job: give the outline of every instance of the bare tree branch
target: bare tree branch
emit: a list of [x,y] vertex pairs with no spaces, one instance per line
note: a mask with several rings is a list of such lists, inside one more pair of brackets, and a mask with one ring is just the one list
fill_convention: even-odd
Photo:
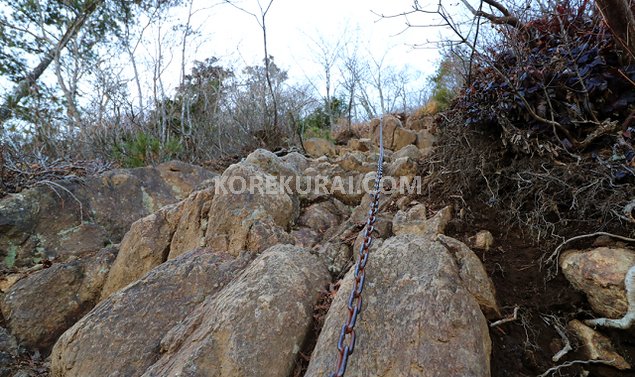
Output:
[[19,82],[15,86],[10,94],[4,99],[4,103],[0,107],[0,128],[11,116],[12,111],[22,99],[28,96],[31,86],[36,83],[39,78],[46,70],[56,57],[66,46],[79,32],[84,24],[105,0],[95,0],[87,4],[84,10],[69,26],[62,37],[59,40],[56,45],[50,48],[44,55],[40,61],[41,62]]
[[464,5],[474,16],[478,17],[482,17],[487,19],[494,24],[503,25],[507,25],[511,26],[515,28],[522,28],[524,25],[518,18],[514,16],[501,4],[493,0],[482,0],[486,3],[499,10],[504,16],[496,16],[492,14],[485,12],[481,10],[477,10],[466,0],[460,0]]

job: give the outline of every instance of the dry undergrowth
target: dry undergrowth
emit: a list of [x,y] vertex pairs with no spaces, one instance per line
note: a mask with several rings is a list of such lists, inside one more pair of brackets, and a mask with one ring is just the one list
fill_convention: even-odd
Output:
[[[553,248],[565,239],[587,232],[604,231],[617,233],[627,237],[634,237],[635,233],[627,207],[633,198],[633,183],[635,176],[623,174],[625,166],[619,161],[611,161],[612,147],[610,143],[598,147],[594,152],[581,154],[576,158],[564,153],[560,147],[551,145],[536,138],[521,142],[534,144],[533,153],[523,153],[512,140],[508,140],[501,130],[478,130],[473,127],[463,125],[462,114],[458,111],[446,113],[441,123],[439,139],[435,151],[420,173],[428,179],[430,192],[454,202],[461,208],[469,207],[479,203],[495,209],[500,215],[500,225],[521,229],[524,234],[546,248]],[[539,145],[545,153],[540,152]]]

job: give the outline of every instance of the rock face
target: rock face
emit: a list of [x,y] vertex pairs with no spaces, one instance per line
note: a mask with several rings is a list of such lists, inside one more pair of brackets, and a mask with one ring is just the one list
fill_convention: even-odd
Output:
[[[205,244],[215,250],[224,250],[235,255],[244,250],[261,251],[275,244],[293,241],[286,232],[298,215],[298,204],[297,199],[287,193],[276,178],[275,171],[263,171],[261,167],[248,163],[243,163],[231,166],[223,173],[219,185],[228,189],[220,190],[212,201],[209,212],[209,217],[205,234]],[[240,186],[235,186],[232,193],[232,182],[250,181],[259,180],[263,182],[270,180],[272,184],[270,192],[255,190],[240,190]]]
[[96,177],[89,177],[81,181],[66,180],[57,182],[47,182],[17,194],[10,195],[0,201],[0,255],[6,268],[30,266],[44,258],[62,260],[69,256],[82,254],[88,251],[97,251],[110,242],[117,243],[135,220],[148,215],[165,205],[184,199],[198,185],[215,175],[202,168],[178,162],[170,162],[154,167],[112,170]]
[[564,275],[576,289],[583,291],[586,295],[590,304],[595,312],[609,318],[620,318],[626,313],[628,305],[624,283],[624,279],[629,268],[635,264],[635,250],[620,248],[600,247],[589,251],[570,250],[563,253],[560,259],[560,264]]
[[186,200],[181,203],[180,217],[174,231],[170,244],[168,259],[172,259],[184,253],[192,250],[196,248],[205,246],[204,239],[205,231],[208,223],[210,206],[214,196],[215,189],[212,185],[212,187],[192,193]]
[[[368,265],[363,313],[357,322],[357,344],[354,357],[350,358],[346,376],[490,376],[489,359],[491,347],[487,323],[475,298],[464,285],[453,257],[443,245],[428,238],[414,235],[402,235],[386,240],[372,256]],[[337,341],[341,326],[347,314],[346,304],[352,284],[353,275],[351,270],[346,276],[328,314],[305,376],[327,376],[335,362]]]
[[278,376],[290,374],[296,356],[311,326],[313,306],[317,299],[319,289],[327,284],[328,273],[315,256],[293,246],[278,245],[266,251],[241,273],[249,261],[247,253],[235,260],[228,255],[217,255],[201,249],[182,255],[159,266],[140,280],[109,297],[63,335],[55,346],[51,356],[53,376],[214,376]]
[[436,140],[436,137],[431,133],[427,130],[423,130],[416,133],[416,146],[421,150],[428,150],[433,147],[434,144]]
[[232,258],[227,255],[214,254],[204,249],[198,249],[166,262],[151,271],[141,279],[112,295],[97,306],[61,336],[52,351],[51,358],[52,376],[139,376],[158,359],[161,340],[168,330],[183,320],[201,303],[209,296],[217,292],[248,264],[249,258]]
[[421,158],[422,156],[422,152],[414,145],[409,145],[405,147],[394,153],[391,157],[392,160],[395,161],[399,159],[399,158],[406,157],[410,158],[412,160],[417,160]]
[[488,276],[482,263],[473,251],[463,243],[450,237],[441,234],[437,236],[437,241],[444,245],[448,251],[452,254],[457,264],[459,271],[459,275],[465,287],[477,301],[484,315],[489,319],[500,318],[501,314],[496,301],[495,294],[495,290],[492,282]]
[[348,140],[348,144],[347,145],[351,150],[363,152],[367,152],[371,149],[372,143],[373,142],[369,139],[364,138],[360,139],[352,139]]
[[389,176],[396,177],[407,177],[409,183],[417,173],[417,169],[418,167],[416,163],[408,157],[402,157],[397,159],[392,163],[388,166],[387,173]]
[[309,156],[316,158],[323,156],[327,156],[332,157],[336,155],[337,151],[334,145],[329,141],[325,139],[319,138],[311,138],[303,141],[304,148]]
[[348,214],[347,207],[336,199],[330,199],[332,200],[313,204],[307,207],[298,219],[298,224],[311,229],[319,233],[323,233],[332,228],[336,227],[343,219],[344,215]]
[[427,215],[425,205],[419,204],[406,211],[405,210],[401,210],[396,213],[393,219],[392,229],[395,235],[408,234],[420,234],[425,232]]
[[[186,200],[162,208],[158,211],[135,222],[122,241],[119,253],[102,292],[102,300],[167,260],[199,247],[209,247],[215,251],[228,252],[235,256],[244,250],[258,252],[278,243],[294,243],[294,238],[286,232],[299,213],[298,199],[281,186],[277,177],[294,177],[298,172],[272,153],[264,150],[257,150],[248,156],[243,162],[230,166],[217,181],[204,190],[194,192]],[[248,188],[256,179],[260,180],[263,186]],[[265,186],[268,179],[274,183],[269,187]]]
[[[350,267],[363,241],[363,226],[369,213],[370,197],[360,186],[373,184],[377,157],[363,153],[374,148],[372,139],[361,139],[337,148],[325,140],[309,140],[307,149],[316,159],[292,152],[281,158],[266,150],[257,150],[210,181],[204,171],[185,172],[187,166],[174,163],[152,170],[114,171],[95,178],[100,184],[93,198],[80,185],[67,191],[66,209],[75,201],[77,207],[64,213],[43,202],[49,212],[42,217],[49,222],[63,220],[74,227],[52,225],[43,233],[27,220],[11,220],[16,213],[34,213],[37,206],[23,198],[0,203],[0,246],[12,243],[6,259],[23,266],[33,262],[33,250],[41,250],[44,257],[55,256],[53,267],[29,274],[17,272],[0,278],[0,307],[6,328],[26,346],[50,351],[52,377],[184,376],[291,376],[301,349],[314,341],[314,321],[323,311],[324,288],[335,278],[345,277],[332,305],[308,367],[307,376],[326,375],[331,369],[353,279]],[[442,234],[453,213],[449,206],[428,217],[428,208],[411,195],[392,193],[381,196],[366,279],[363,312],[357,323],[358,345],[347,376],[488,376],[491,347],[486,319],[500,316],[492,284],[480,260],[465,244]],[[387,116],[383,135],[387,144],[385,173],[401,177],[415,176],[422,153],[415,145],[416,133],[403,127],[397,118]],[[295,184],[322,177],[323,192],[301,189]],[[93,249],[123,236],[117,251],[95,253]],[[3,351],[0,330],[0,365],[5,352],[10,359],[13,351]],[[88,220],[78,222],[79,203]],[[7,349],[15,348],[8,333]]]
[[48,350],[62,333],[92,308],[96,303],[110,267],[115,258],[116,248],[105,248],[99,252],[90,254],[66,263],[56,264],[49,268],[34,273],[20,280],[10,288],[0,303],[0,308],[10,331],[24,345],[44,351]]
[[120,250],[116,260],[109,273],[101,295],[102,299],[141,277],[167,259],[172,237],[174,233],[182,211],[182,205],[169,205],[158,211],[133,223],[130,230],[126,234],[120,245]]
[[327,285],[329,274],[315,257],[295,247],[281,245],[269,249],[253,262],[247,270],[219,294],[198,307],[186,321],[174,327],[161,342],[162,357],[142,376],[237,376],[288,376],[292,371],[295,359],[310,329],[312,309],[317,299],[318,289]]
[[[416,143],[417,135],[414,131],[404,128],[398,118],[388,115],[383,117],[383,137],[384,147],[392,150],[397,151],[408,145]],[[371,126],[374,144],[379,146],[379,131],[380,119],[373,119],[371,122]]]
[[433,128],[434,124],[434,117],[426,114],[422,111],[418,111],[407,118],[406,124],[406,128],[416,131],[425,130]]

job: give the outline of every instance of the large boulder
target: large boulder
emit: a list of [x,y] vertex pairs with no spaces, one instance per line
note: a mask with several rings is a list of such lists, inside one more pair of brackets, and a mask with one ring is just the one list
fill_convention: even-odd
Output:
[[[417,135],[414,131],[404,128],[400,120],[393,116],[388,115],[383,117],[383,123],[382,127],[383,131],[383,140],[385,148],[397,151],[408,145],[416,143]],[[374,145],[379,145],[379,133],[380,119],[372,119],[371,124]]]
[[433,146],[436,141],[436,136],[427,130],[422,130],[416,133],[416,145],[420,150],[424,150],[429,151]]
[[338,158],[335,162],[346,171],[358,173],[367,173],[376,170],[376,165],[371,163],[366,163],[366,157],[363,153],[359,152],[350,152],[345,154]]
[[427,130],[434,128],[434,116],[429,115],[424,111],[416,111],[414,115],[409,116],[406,121],[405,127],[414,131]]
[[361,138],[363,139],[349,139],[347,144],[348,148],[349,148],[354,151],[367,152],[372,148],[372,142],[371,140],[366,138]]
[[313,204],[305,208],[298,220],[298,225],[307,227],[319,233],[323,233],[332,228],[337,227],[344,217],[348,215],[349,213],[348,207],[336,199],[333,199],[323,202]]
[[297,171],[300,172],[304,170],[309,167],[310,163],[309,159],[303,155],[297,152],[292,152],[285,155],[280,158],[286,165],[293,168]]
[[391,157],[392,161],[395,161],[401,158],[406,157],[407,157],[412,160],[417,160],[421,158],[422,156],[422,152],[414,145],[409,145],[405,147],[394,153]]
[[185,201],[181,203],[182,208],[180,216],[170,243],[168,259],[172,259],[184,253],[192,250],[196,248],[205,246],[205,233],[209,216],[209,212],[216,188],[212,187],[192,193]]
[[68,257],[98,250],[110,243],[118,243],[134,221],[148,215],[166,205],[184,199],[197,186],[207,180],[213,178],[214,174],[202,168],[178,162],[170,162],[153,167],[130,169],[118,169],[81,180],[63,180],[55,182],[45,181],[30,189],[6,197],[0,201],[0,256],[6,268],[31,266],[45,259],[63,260]]
[[[241,163],[230,166],[219,179],[210,184],[208,188],[193,193],[185,200],[162,208],[156,212],[135,222],[123,239],[118,257],[110,273],[102,294],[104,298],[139,278],[161,263],[199,247],[209,247],[214,250],[238,255],[242,250],[261,251],[277,243],[294,243],[293,237],[286,232],[297,215],[299,204],[297,198],[280,184],[280,178],[294,178],[297,170],[269,151],[259,149],[252,153]],[[257,177],[261,187],[251,187]],[[294,187],[292,180],[288,186]]]
[[325,200],[332,196],[348,205],[358,205],[364,194],[363,185],[366,174],[373,174],[371,173],[364,174],[357,171],[347,171],[338,164],[332,164],[327,161],[317,161],[317,163],[304,171],[300,186],[302,190],[298,192],[300,199],[306,202],[312,202],[321,200]]
[[65,263],[54,264],[49,268],[38,271],[18,281],[11,286],[0,303],[0,308],[10,331],[21,343],[29,347],[47,351],[62,333],[71,326],[93,307],[97,302],[108,271],[115,258],[116,248],[109,247]]
[[236,258],[202,249],[197,249],[162,264],[134,283],[115,293],[99,304],[61,336],[53,348],[51,355],[52,376],[58,377],[65,376],[138,376],[159,359],[161,340],[169,329],[186,319],[189,314],[209,296],[216,293],[247,265],[250,259],[248,255]]
[[318,138],[311,138],[303,141],[304,148],[308,155],[314,158],[325,156],[333,157],[337,155],[337,150],[334,144],[326,139]]
[[140,278],[155,267],[167,260],[172,238],[184,208],[181,203],[167,206],[156,212],[133,223],[130,230],[126,234],[120,245],[120,249],[114,264],[109,272],[101,294],[102,299]]
[[[223,174],[217,183],[218,189],[211,203],[205,235],[205,244],[215,250],[227,251],[231,254],[236,255],[242,250],[261,251],[283,240],[288,240],[285,235],[290,226],[298,216],[299,208],[299,203],[295,195],[289,193],[277,177],[264,171],[260,167],[249,163],[241,163],[229,167]],[[249,182],[271,182],[260,190]],[[258,240],[267,242],[262,243]]]
[[317,301],[320,289],[326,286],[330,275],[316,257],[296,247],[279,245],[266,251],[240,276],[215,297],[211,297],[201,305],[183,322],[171,329],[161,342],[161,358],[142,375],[148,377],[171,376],[191,377],[196,376],[233,376],[274,377],[291,375],[295,360],[311,329],[313,307]]
[[[357,322],[356,329],[357,339],[354,356],[348,360],[347,376],[490,376],[490,361],[491,343],[486,319],[482,313],[477,300],[465,286],[455,259],[445,246],[431,238],[412,235],[403,235],[388,239],[371,255],[366,273],[363,311]],[[354,277],[351,269],[344,279],[328,313],[305,376],[324,376],[333,371],[337,355],[335,350],[341,327],[348,315],[347,304]]]
[[405,177],[407,182],[411,182],[417,174],[418,167],[417,163],[408,157],[401,157],[393,161],[388,167],[386,172],[388,176],[395,177]]
[[560,264],[563,274],[575,288],[585,293],[590,304],[595,312],[609,318],[620,318],[627,312],[628,304],[624,283],[625,276],[630,267],[635,265],[635,250],[613,247],[601,247],[586,251],[576,250],[569,250],[563,253],[560,259]]

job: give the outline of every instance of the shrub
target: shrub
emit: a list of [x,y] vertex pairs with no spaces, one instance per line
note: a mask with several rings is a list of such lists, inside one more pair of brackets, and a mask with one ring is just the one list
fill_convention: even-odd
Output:
[[124,167],[140,167],[165,161],[173,158],[182,151],[180,143],[176,140],[171,140],[166,142],[162,145],[159,139],[151,135],[144,133],[138,133],[131,138],[115,143],[113,149],[113,158]]

